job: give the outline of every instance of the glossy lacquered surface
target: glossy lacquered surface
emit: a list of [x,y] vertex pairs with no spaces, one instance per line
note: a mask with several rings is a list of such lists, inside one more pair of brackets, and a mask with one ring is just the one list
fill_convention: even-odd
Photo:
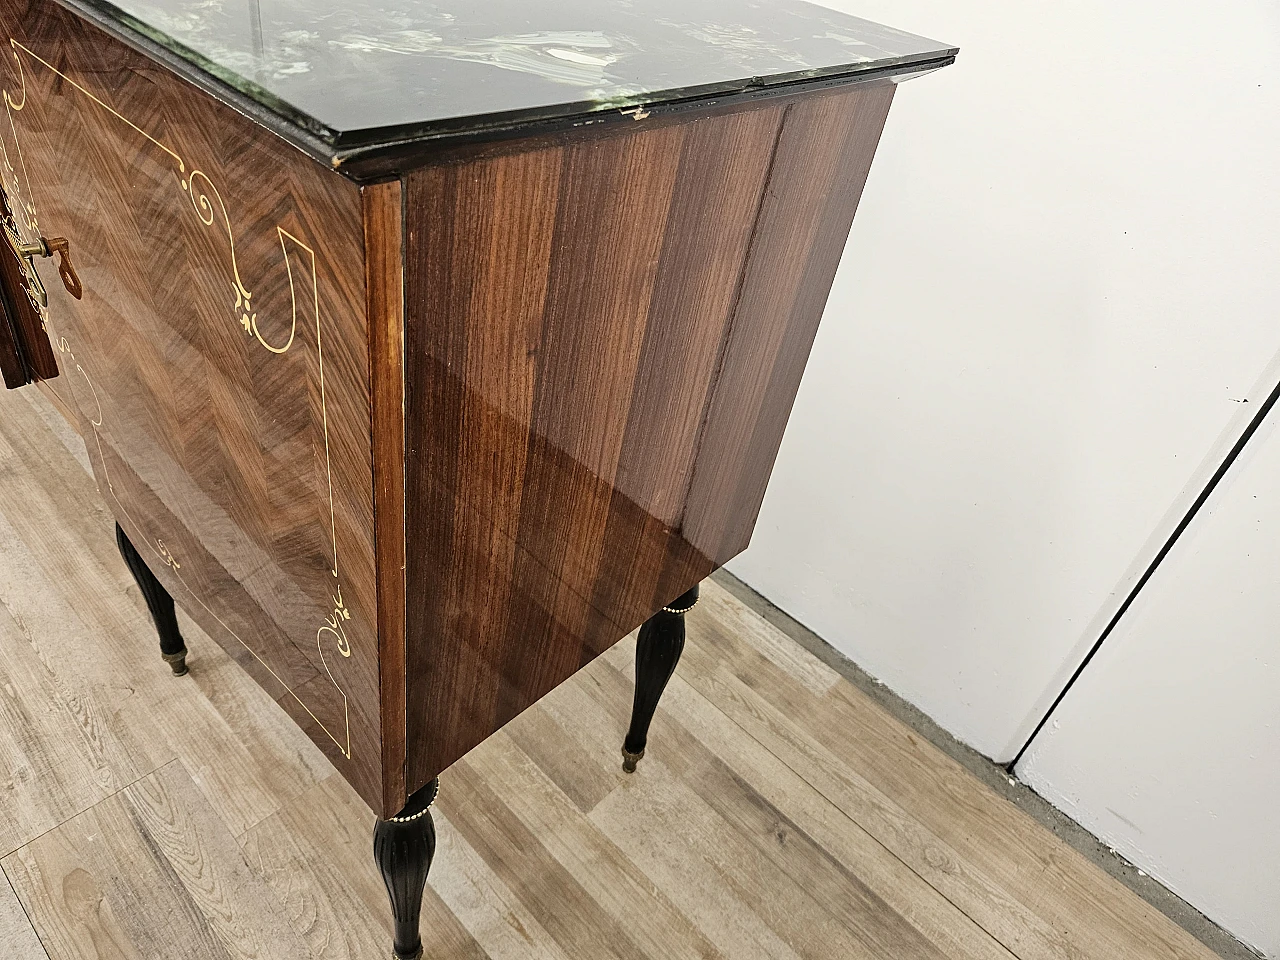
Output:
[[406,289],[405,393],[408,790],[415,789],[746,546],[894,88],[886,83],[698,119],[565,142],[528,142],[519,150],[421,169],[405,179]]
[[5,114],[0,168],[21,241],[65,236],[83,289],[77,300],[58,278],[56,260],[37,261],[50,301],[33,315],[51,338],[62,375],[41,385],[79,425],[106,505],[163,589],[262,683],[381,816],[395,815],[412,792],[746,546],[895,86],[883,80],[668,115],[444,150],[402,178],[361,188],[54,0],[3,0]]
[[382,798],[365,283],[360,190],[53,2],[23,3],[0,3],[5,116],[0,119],[4,190],[23,211],[22,235],[68,237],[84,294],[76,301],[58,279],[55,260],[37,261],[50,299],[44,318],[63,374],[46,385],[78,421],[103,499],[146,564],[184,611],[233,654],[307,731],[372,805]]
[[266,107],[332,143],[348,144],[512,121],[595,113],[671,98],[716,96],[752,87],[877,70],[901,70],[954,55],[952,47],[797,0],[447,0],[436,2],[337,4],[323,0],[114,0],[114,5],[93,0],[91,5],[122,25],[152,39]]

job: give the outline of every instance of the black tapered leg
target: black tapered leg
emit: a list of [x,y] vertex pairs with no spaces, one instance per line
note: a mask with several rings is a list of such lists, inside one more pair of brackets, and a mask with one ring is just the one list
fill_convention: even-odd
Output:
[[671,604],[655,614],[641,626],[637,643],[635,695],[631,723],[622,748],[624,772],[632,773],[644,754],[650,725],[661,696],[677,665],[685,644],[684,614],[696,604],[700,590],[696,585]]
[[439,781],[437,777],[412,795],[405,807],[395,818],[375,821],[373,846],[374,856],[390,898],[394,920],[394,956],[400,960],[419,960],[423,954],[420,932],[420,918],[422,899],[436,844],[435,830],[430,811],[439,789]]
[[140,589],[156,626],[159,635],[162,657],[170,666],[175,676],[184,676],[188,671],[186,663],[187,651],[178,626],[173,599],[153,574],[117,522],[116,527],[116,538],[119,551]]

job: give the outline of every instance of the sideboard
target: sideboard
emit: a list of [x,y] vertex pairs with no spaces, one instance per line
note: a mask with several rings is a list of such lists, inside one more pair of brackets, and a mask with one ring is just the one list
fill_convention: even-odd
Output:
[[419,957],[418,908],[435,846],[430,811],[442,770],[638,626],[636,700],[621,762],[635,772],[659,698],[678,661],[699,581],[746,547],[897,82],[952,63],[956,49],[800,2],[574,0],[332,8],[318,0],[3,0],[2,210],[0,369],[7,388],[35,384],[82,434],[123,555],[154,615],[164,659],[178,677],[189,669],[174,602],[239,661],[321,748],[376,813],[374,849],[396,915],[395,956]]

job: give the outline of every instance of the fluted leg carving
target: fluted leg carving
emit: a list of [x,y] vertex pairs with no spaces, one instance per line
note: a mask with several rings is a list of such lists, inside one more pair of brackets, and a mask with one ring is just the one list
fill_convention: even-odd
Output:
[[422,899],[436,844],[435,830],[430,811],[439,789],[439,782],[437,777],[412,795],[404,809],[395,817],[375,822],[373,846],[374,856],[390,898],[394,920],[394,956],[400,960],[419,960],[423,953],[419,927]]
[[684,614],[697,603],[700,588],[694,587],[668,606],[656,613],[641,626],[637,643],[635,692],[631,722],[622,750],[624,771],[631,773],[644,755],[649,728],[660,698],[676,668],[685,644]]
[[162,657],[170,666],[175,676],[184,676],[188,671],[186,663],[187,651],[177,623],[174,601],[146,564],[117,522],[116,527],[116,538],[119,551],[140,589],[158,631]]

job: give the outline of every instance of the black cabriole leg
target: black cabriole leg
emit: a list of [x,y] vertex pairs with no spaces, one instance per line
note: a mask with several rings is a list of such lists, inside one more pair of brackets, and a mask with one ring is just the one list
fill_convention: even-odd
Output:
[[631,723],[622,748],[624,772],[632,773],[644,755],[649,728],[660,698],[676,668],[685,644],[684,614],[696,604],[700,589],[695,586],[669,606],[656,613],[641,626],[637,643],[635,695]]
[[186,675],[188,671],[186,663],[187,651],[177,623],[174,601],[148,567],[121,527],[116,523],[116,538],[119,551],[140,589],[156,626],[159,635],[162,657],[170,666],[175,677]]
[[439,781],[437,777],[412,795],[405,807],[397,816],[387,820],[377,820],[374,829],[373,852],[391,902],[394,920],[394,956],[400,960],[419,960],[423,953],[420,932],[421,904],[429,870],[435,852],[436,836],[430,809],[438,793]]

